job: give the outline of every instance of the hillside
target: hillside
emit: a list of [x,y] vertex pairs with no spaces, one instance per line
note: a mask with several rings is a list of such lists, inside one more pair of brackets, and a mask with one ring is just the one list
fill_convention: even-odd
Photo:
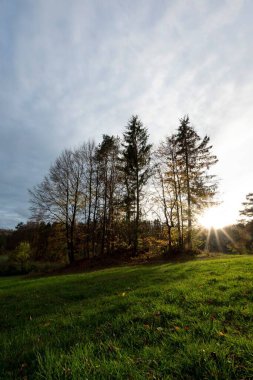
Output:
[[19,278],[0,278],[0,379],[185,379],[253,379],[253,257],[235,257],[230,258],[173,264],[123,267],[81,274],[56,276],[37,279]]

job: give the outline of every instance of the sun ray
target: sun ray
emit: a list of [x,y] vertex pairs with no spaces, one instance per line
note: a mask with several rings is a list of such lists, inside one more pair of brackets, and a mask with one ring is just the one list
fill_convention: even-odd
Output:
[[222,233],[226,236],[233,245],[236,246],[236,244],[234,240],[233,239],[225,229],[226,228],[221,228]]
[[205,251],[209,251],[209,244],[211,232],[211,229],[208,229],[207,239],[206,240],[205,247]]
[[215,237],[219,251],[222,251],[222,249],[219,236],[218,231],[219,230],[215,229],[214,230]]
[[229,215],[224,208],[217,206],[219,207],[208,208],[199,218],[199,223],[203,228],[206,232],[205,252],[210,249],[210,241],[215,238],[217,249],[222,252],[222,244],[221,242],[222,236],[221,234],[225,235],[228,240],[235,246],[236,246],[234,241],[227,231],[225,226],[231,225],[231,222],[229,220]]

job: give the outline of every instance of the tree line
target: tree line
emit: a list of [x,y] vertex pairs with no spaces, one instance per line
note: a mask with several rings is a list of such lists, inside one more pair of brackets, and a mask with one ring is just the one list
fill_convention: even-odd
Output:
[[103,135],[101,143],[97,144],[93,141],[85,142],[77,149],[65,149],[50,168],[48,173],[41,182],[29,191],[30,195],[32,218],[32,222],[56,224],[61,231],[65,249],[70,263],[78,257],[86,257],[110,255],[120,250],[126,250],[134,256],[144,249],[144,238],[148,235],[147,227],[153,231],[159,224],[159,232],[166,241],[166,251],[194,249],[193,230],[200,212],[214,202],[217,186],[216,176],[210,173],[210,168],[217,162],[217,158],[212,152],[212,147],[208,136],[200,137],[187,116],[180,119],[179,126],[173,134],[166,136],[155,150],[149,139],[148,131],[138,116],[132,116],[129,121],[121,138],[117,136]]

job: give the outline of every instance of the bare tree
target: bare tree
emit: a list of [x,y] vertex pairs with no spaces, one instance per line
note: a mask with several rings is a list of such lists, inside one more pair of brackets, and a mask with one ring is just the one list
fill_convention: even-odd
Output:
[[167,137],[159,146],[155,153],[156,167],[154,179],[156,192],[156,199],[160,205],[166,223],[168,238],[168,245],[169,251],[171,251],[172,243],[171,231],[174,226],[177,231],[177,245],[182,248],[183,240],[183,222],[182,224],[183,214],[182,197],[181,193],[180,178],[178,168],[178,163],[176,157],[176,146],[175,137],[173,134],[171,137]]
[[82,196],[81,187],[82,177],[84,173],[84,162],[82,152],[79,150],[64,150],[62,154],[57,158],[55,162],[51,167],[48,174],[41,183],[29,191],[31,204],[32,218],[38,220],[42,220],[50,222],[59,222],[65,226],[65,233],[68,258],[70,263],[74,263],[74,238],[77,216],[78,212],[81,210],[82,202]]

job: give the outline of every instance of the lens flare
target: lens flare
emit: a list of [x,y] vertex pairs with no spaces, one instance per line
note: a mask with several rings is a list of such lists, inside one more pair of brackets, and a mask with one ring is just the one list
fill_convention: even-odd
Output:
[[203,226],[204,228],[209,229],[213,228],[215,229],[219,229],[228,225],[232,223],[229,219],[229,215],[220,208],[218,207],[214,207],[206,210],[199,218],[199,224]]
[[228,212],[221,207],[214,207],[206,210],[199,218],[199,224],[203,226],[203,228],[207,230],[207,236],[206,240],[205,249],[207,252],[209,249],[209,244],[211,237],[213,234],[216,241],[217,247],[219,251],[222,251],[222,245],[221,247],[220,237],[224,234],[234,247],[236,245],[232,238],[227,231],[226,227],[233,224],[233,216]]

